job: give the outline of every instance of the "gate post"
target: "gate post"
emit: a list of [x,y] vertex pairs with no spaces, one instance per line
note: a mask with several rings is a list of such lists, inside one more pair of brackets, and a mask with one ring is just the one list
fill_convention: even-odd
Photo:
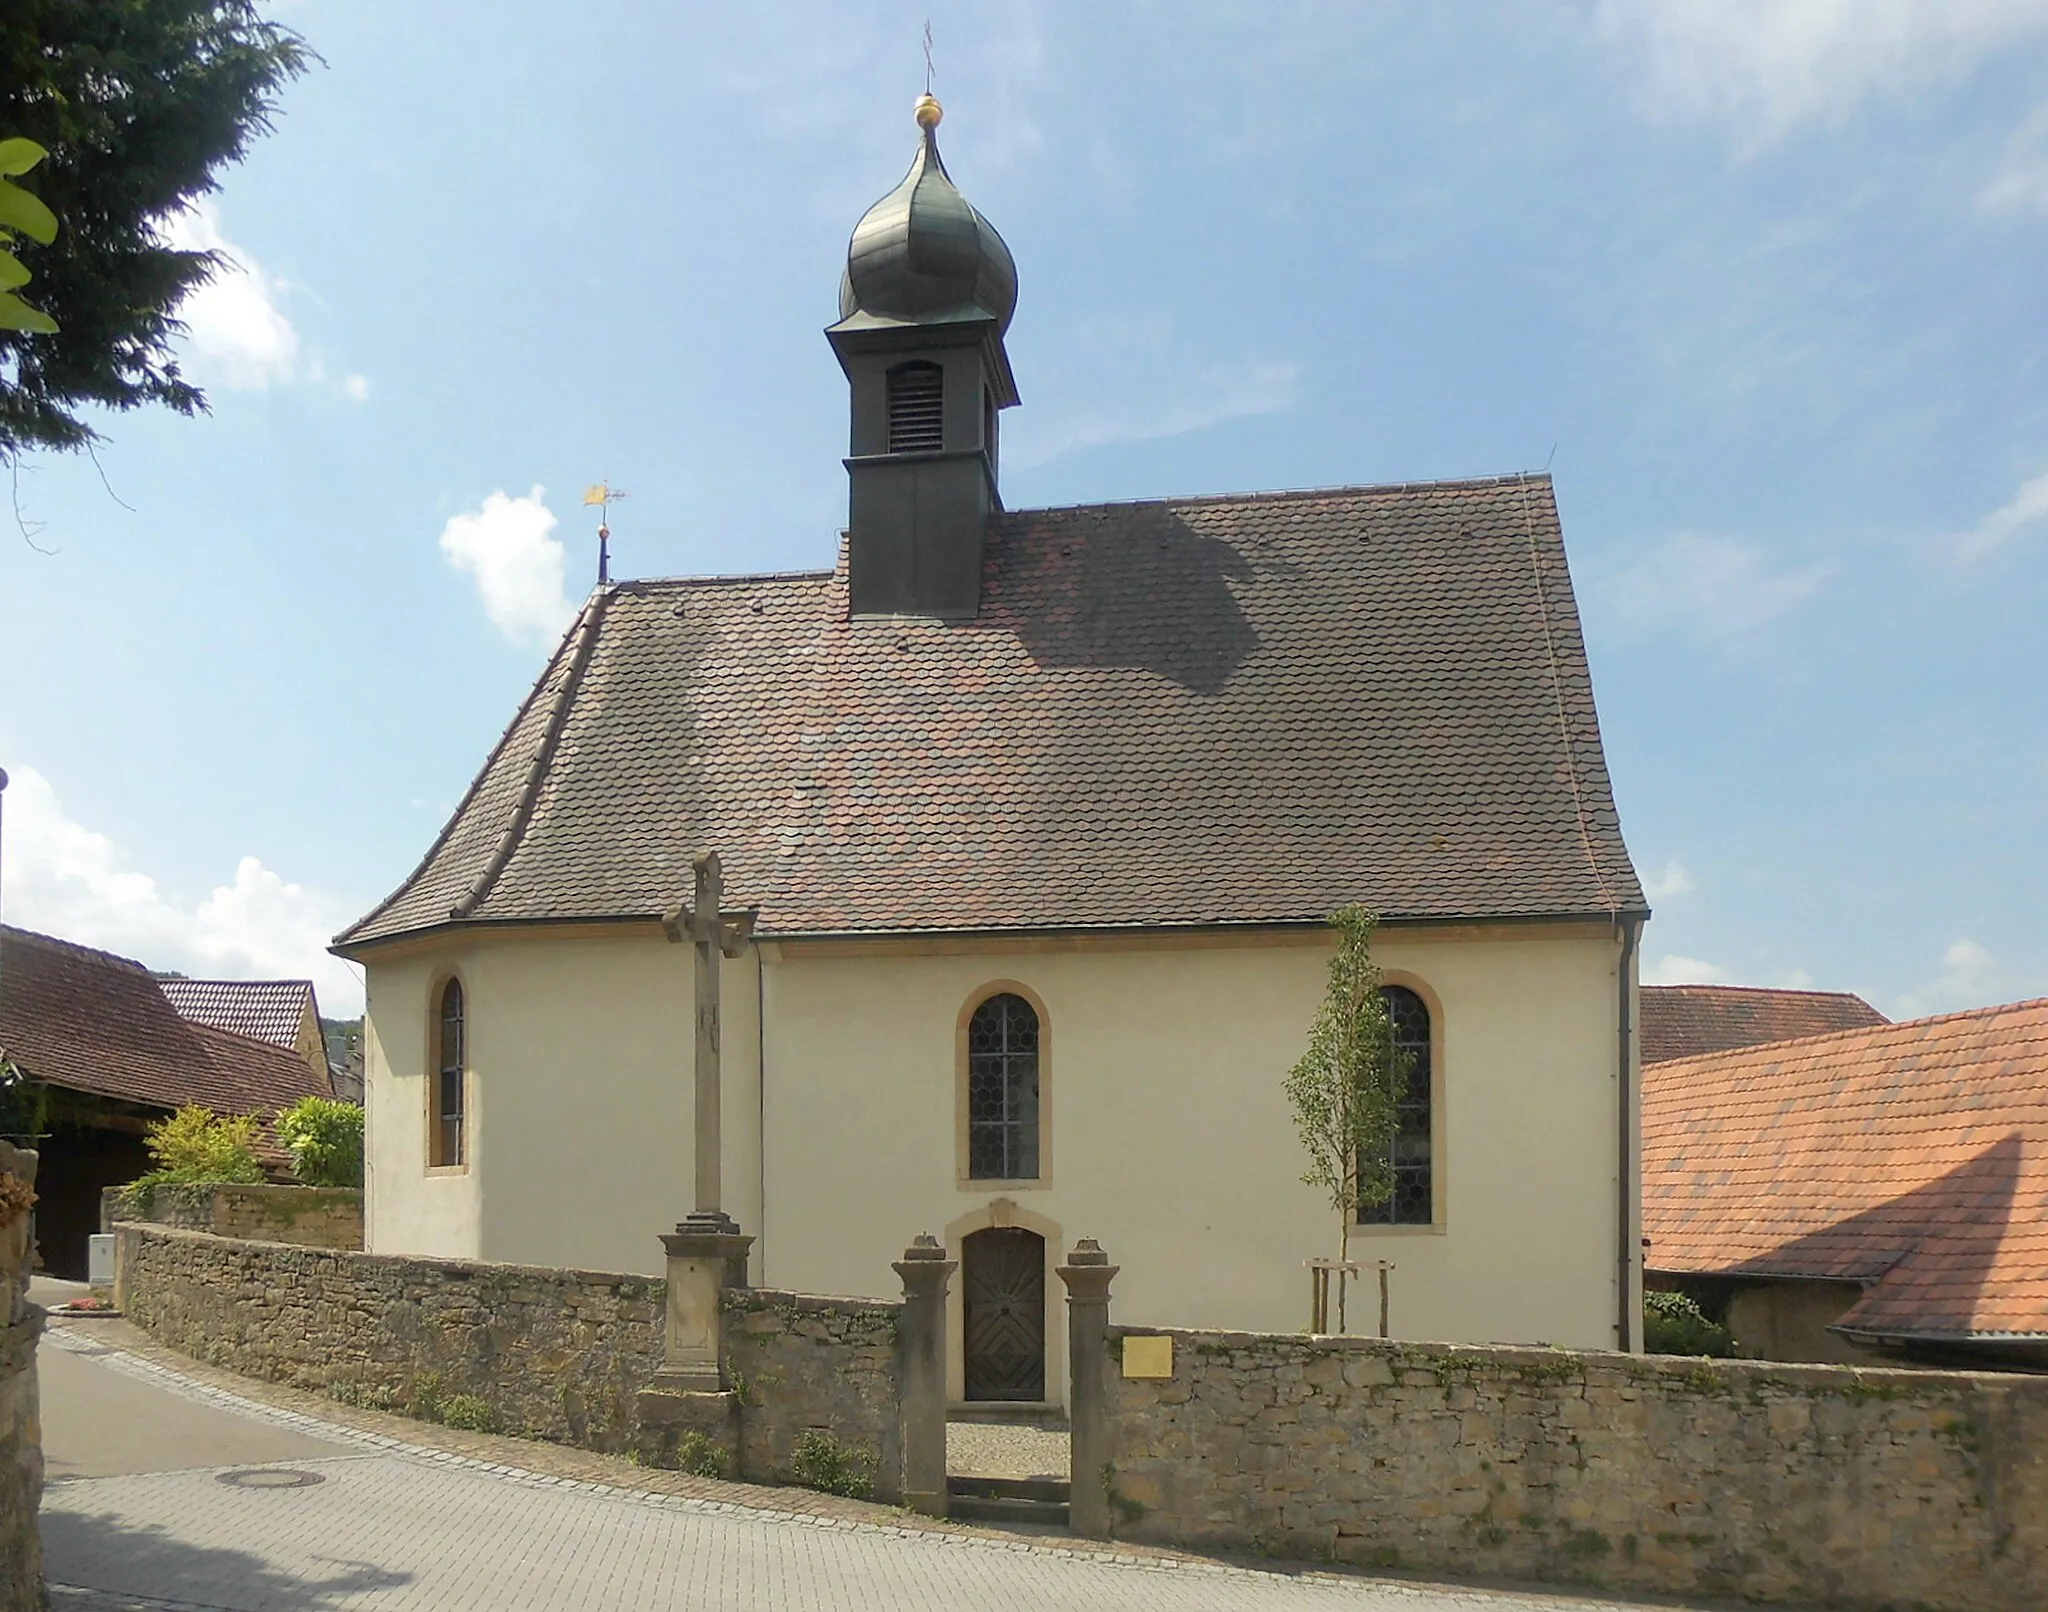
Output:
[[949,1506],[945,1366],[945,1302],[949,1279],[958,1266],[931,1235],[920,1234],[893,1267],[902,1280],[904,1295],[901,1329],[902,1391],[901,1407],[902,1501],[908,1510],[935,1517],[946,1517]]
[[1109,1315],[1110,1283],[1118,1271],[1094,1238],[1080,1238],[1057,1273],[1068,1289],[1070,1434],[1070,1530],[1083,1537],[1102,1539],[1112,1537],[1107,1466],[1109,1455],[1108,1423]]

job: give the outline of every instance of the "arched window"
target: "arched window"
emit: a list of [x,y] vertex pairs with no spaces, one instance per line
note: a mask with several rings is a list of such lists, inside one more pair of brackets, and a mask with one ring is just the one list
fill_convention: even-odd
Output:
[[1386,1202],[1360,1210],[1361,1224],[1430,1225],[1434,1221],[1432,1094],[1432,1037],[1428,1006],[1417,992],[1404,986],[1388,986],[1382,990],[1389,1010],[1396,1050],[1409,1058],[1408,1082],[1397,1109],[1397,1130],[1390,1149],[1395,1183],[1392,1195]]
[[1004,993],[990,996],[976,1007],[968,1023],[966,1085],[967,1113],[967,1174],[973,1180],[1033,1181],[1040,1176],[1040,1020],[1034,1007],[1018,994]]
[[891,369],[887,374],[888,448],[890,453],[937,451],[944,446],[943,411],[943,372],[938,364],[914,360]]
[[458,1166],[465,1162],[466,1050],[464,995],[459,979],[448,979],[440,994],[435,1037],[435,1068],[430,1126],[430,1165],[437,1167]]

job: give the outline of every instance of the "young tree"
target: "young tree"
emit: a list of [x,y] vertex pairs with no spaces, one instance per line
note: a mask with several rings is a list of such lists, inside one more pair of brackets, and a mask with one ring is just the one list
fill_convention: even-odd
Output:
[[35,281],[35,308],[58,328],[0,329],[0,465],[30,450],[88,447],[98,436],[74,410],[93,405],[123,410],[157,402],[189,415],[206,407],[204,395],[184,378],[170,352],[177,302],[218,268],[214,254],[176,250],[161,243],[158,227],[193,200],[217,188],[217,170],[242,158],[251,139],[269,128],[277,91],[312,60],[297,33],[259,18],[252,0],[10,0],[0,11],[0,130],[47,149],[35,193],[64,226],[53,242],[26,253]]
[[[1301,1180],[1327,1193],[1340,1223],[1339,1259],[1348,1262],[1349,1235],[1361,1209],[1385,1202],[1394,1191],[1391,1148],[1397,1125],[1397,1103],[1408,1079],[1410,1059],[1395,1047],[1391,1018],[1370,948],[1377,916],[1363,907],[1351,906],[1334,913],[1328,921],[1340,932],[1339,946],[1329,965],[1327,993],[1311,1028],[1307,1050],[1285,1077],[1285,1091],[1311,1164]],[[1338,1272],[1338,1330],[1345,1327],[1346,1274]]]

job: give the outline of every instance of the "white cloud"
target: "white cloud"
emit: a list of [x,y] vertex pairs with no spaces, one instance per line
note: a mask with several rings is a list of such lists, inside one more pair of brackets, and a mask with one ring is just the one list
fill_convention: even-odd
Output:
[[1939,973],[1925,984],[1896,998],[1891,1007],[1895,1018],[1912,1018],[1994,1004],[2004,998],[2010,985],[1988,948],[1966,936],[1953,941],[1944,949]]
[[1677,954],[1667,954],[1648,964],[1641,972],[1641,983],[1647,985],[1702,984],[1723,984],[1729,982],[1730,977],[1726,970],[1710,962]]
[[2043,105],[2021,124],[2009,140],[2001,164],[1980,195],[1980,202],[1988,211],[2048,213],[2048,105]]
[[367,402],[371,394],[372,384],[368,378],[360,374],[351,373],[344,378],[340,384],[342,393],[351,401],[359,403]]
[[1970,532],[1961,534],[1954,539],[1954,550],[1959,557],[1967,560],[1980,558],[2002,547],[2013,539],[2035,531],[2048,530],[2048,471],[2022,484],[2010,501],[1985,516]]
[[1758,549],[1736,541],[1688,533],[1678,535],[1595,586],[1625,627],[1640,634],[1677,628],[1702,642],[1732,638],[1791,611],[1813,595],[1829,577],[1826,567],[1774,569]]
[[474,578],[488,617],[504,636],[515,642],[550,643],[565,629],[577,609],[565,593],[566,557],[562,544],[551,536],[558,519],[544,504],[544,488],[536,485],[528,496],[512,498],[501,490],[488,495],[478,511],[449,518],[438,541],[450,564]]
[[1839,128],[1871,96],[1905,97],[1958,83],[1986,58],[2030,34],[2048,33],[2048,0],[1600,0],[1596,27],[1627,63],[1640,106],[1653,117],[1720,121],[1735,127],[1741,144],[1759,148],[1804,122]]
[[1662,899],[1688,894],[1696,888],[1695,883],[1683,865],[1675,860],[1669,860],[1662,869],[1643,878],[1643,890],[1651,899]]
[[112,840],[69,817],[49,780],[32,768],[16,769],[4,797],[5,840],[0,859],[5,881],[4,910],[7,922],[140,960],[150,966],[203,976],[312,978],[326,1013],[351,1016],[362,1010],[362,986],[350,966],[326,952],[327,941],[351,916],[334,899],[300,884],[288,882],[253,856],[242,856],[229,883],[216,886],[203,900],[188,904],[167,895],[150,875],[135,868]]
[[175,312],[188,328],[189,363],[199,381],[235,389],[258,390],[294,379],[299,367],[299,336],[277,303],[283,285],[223,235],[217,206],[203,197],[166,221],[161,233],[166,243],[181,250],[219,252],[227,260],[210,279],[187,294]]

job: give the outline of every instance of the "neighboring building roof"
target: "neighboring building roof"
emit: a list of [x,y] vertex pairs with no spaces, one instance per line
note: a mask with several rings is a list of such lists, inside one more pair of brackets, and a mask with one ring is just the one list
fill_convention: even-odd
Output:
[[1838,1031],[1876,1026],[1890,1022],[1860,997],[1849,993],[1709,985],[1642,986],[1640,993],[1640,1049],[1644,1064]]
[[1645,909],[1612,800],[1552,486],[1543,475],[1490,480],[1011,512],[990,522],[981,614],[968,623],[848,616],[845,571],[620,584],[593,596],[434,847],[395,893],[337,941],[341,949],[454,923],[660,916],[689,891],[693,852],[718,850],[734,905],[760,905],[762,932],[781,935],[1312,922],[1353,901],[1394,919],[1602,916]]
[[309,980],[199,980],[162,978],[157,982],[175,1010],[184,1018],[283,1047],[297,1047],[308,1013],[317,1021],[314,988]]
[[164,1109],[197,1102],[221,1113],[260,1112],[284,1106],[305,1094],[330,1094],[302,1059],[274,1046],[189,1022],[175,1011],[147,969],[139,962],[10,926],[0,926],[0,1055],[46,1085]]
[[1866,1283],[1865,1296],[1835,1324],[1853,1332],[1932,1339],[2048,1336],[2048,999],[1656,1064],[1644,1069],[1643,1211],[1649,1269],[1678,1273],[1833,1279]]

